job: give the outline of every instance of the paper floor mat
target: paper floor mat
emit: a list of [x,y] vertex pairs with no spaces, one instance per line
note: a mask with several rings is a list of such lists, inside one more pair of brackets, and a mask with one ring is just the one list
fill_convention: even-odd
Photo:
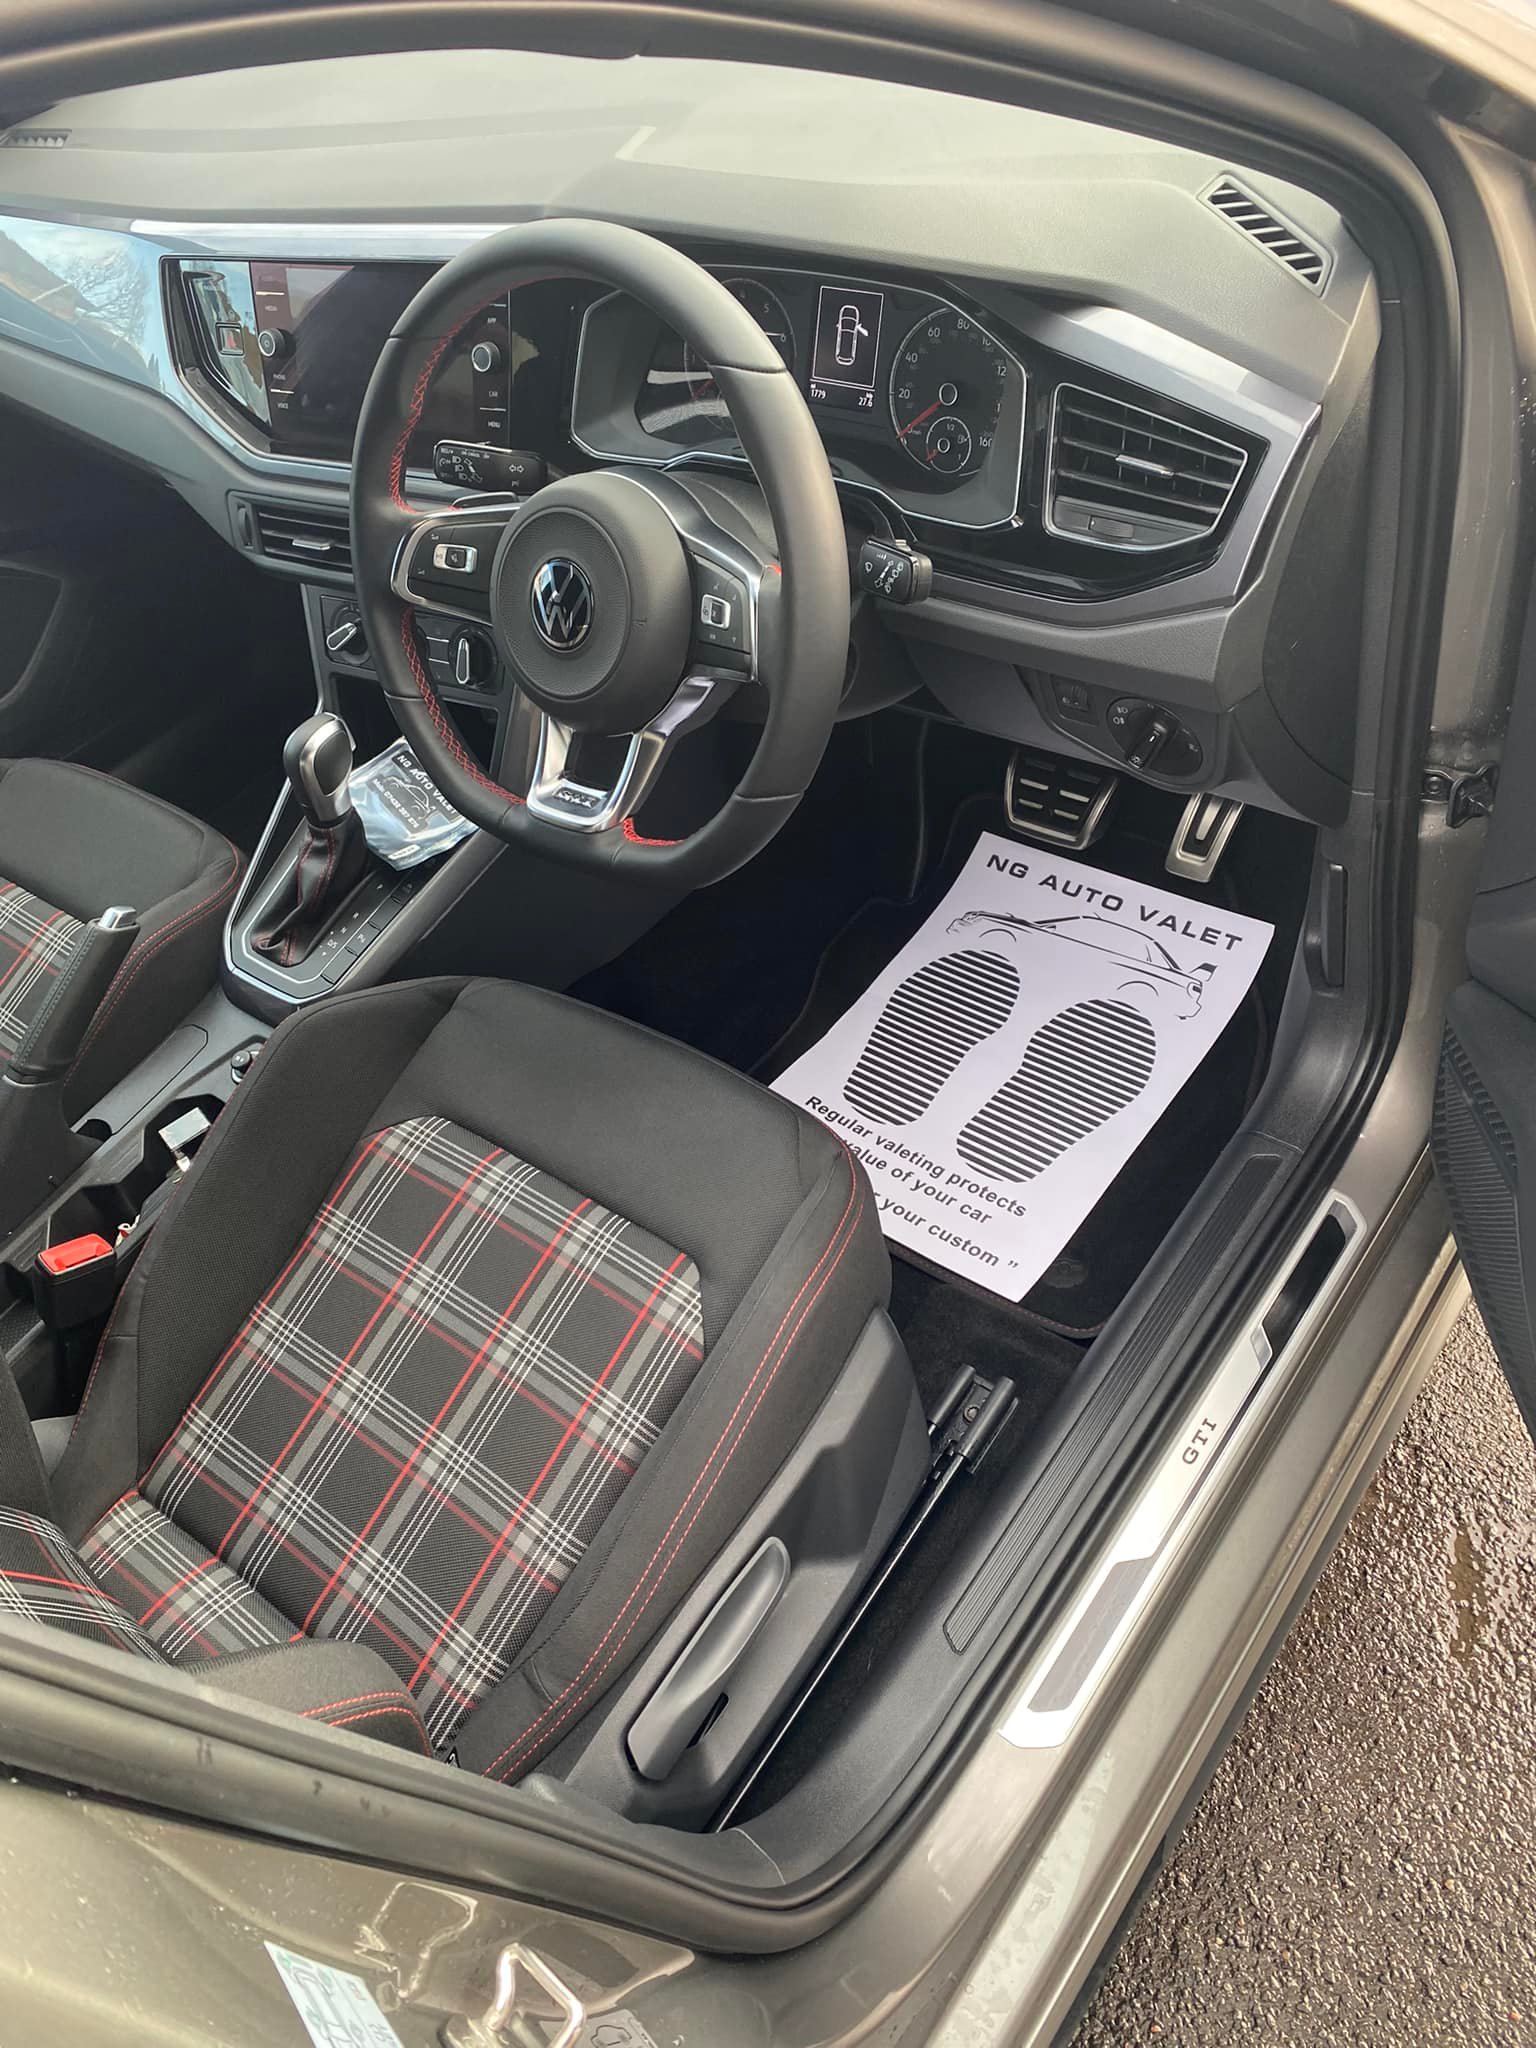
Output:
[[836,1129],[869,1169],[887,1238],[1012,1300],[1019,1300],[1047,1270],[1211,1048],[1252,984],[1274,932],[1269,924],[986,833],[942,903],[860,999],[773,1086]]

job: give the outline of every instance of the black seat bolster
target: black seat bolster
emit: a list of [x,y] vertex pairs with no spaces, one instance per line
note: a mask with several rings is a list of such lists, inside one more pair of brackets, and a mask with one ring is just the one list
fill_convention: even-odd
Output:
[[386,1661],[373,1648],[355,1643],[307,1638],[242,1654],[224,1655],[202,1665],[187,1662],[181,1667],[188,1675],[221,1692],[429,1756],[431,1747],[414,1702]]
[[65,1106],[69,1118],[80,1116],[162,1040],[215,980],[222,921],[237,888],[241,856],[221,834],[174,806],[115,778],[71,762],[31,758],[0,761],[0,876],[85,923],[118,904],[138,912],[139,935],[105,997],[66,1083]]

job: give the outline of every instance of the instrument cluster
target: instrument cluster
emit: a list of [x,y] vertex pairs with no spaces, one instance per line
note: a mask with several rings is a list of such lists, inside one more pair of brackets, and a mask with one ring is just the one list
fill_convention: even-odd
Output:
[[[1006,526],[1017,512],[1025,424],[1026,374],[1015,354],[971,312],[922,288],[780,268],[716,272],[763,329],[794,376],[817,420],[834,471],[843,481],[868,488],[914,516],[960,527]],[[692,452],[744,460],[730,418],[707,364],[657,317],[626,294],[611,294],[588,308],[581,331],[572,404],[572,435],[590,454],[607,460],[673,461]]]

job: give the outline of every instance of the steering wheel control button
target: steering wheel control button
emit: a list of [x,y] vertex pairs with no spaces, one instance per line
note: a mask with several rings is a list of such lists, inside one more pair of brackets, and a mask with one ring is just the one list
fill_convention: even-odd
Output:
[[696,592],[694,639],[696,654],[712,664],[743,672],[750,667],[751,643],[750,593],[742,579],[708,561],[695,557],[693,563]]
[[888,603],[904,606],[922,601],[931,593],[933,566],[930,558],[915,551],[905,542],[867,538],[860,545],[857,567],[857,585]]
[[451,609],[462,609],[467,599],[472,613],[481,613],[490,588],[493,558],[505,530],[505,518],[484,520],[462,519],[435,523],[416,530],[402,595],[411,595],[426,606],[436,601]]
[[440,440],[434,446],[433,467],[437,480],[469,490],[494,490],[525,497],[542,488],[547,480],[548,466],[544,458],[535,453],[455,440]]
[[473,574],[478,562],[478,551],[475,547],[460,543],[438,543],[433,547],[432,564],[435,569],[461,575]]

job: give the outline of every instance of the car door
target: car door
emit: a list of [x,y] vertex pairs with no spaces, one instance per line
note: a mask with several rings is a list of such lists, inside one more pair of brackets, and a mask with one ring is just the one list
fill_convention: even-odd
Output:
[[1466,940],[1468,977],[1448,999],[1432,1130],[1436,1166],[1450,1206],[1456,1237],[1477,1303],[1527,1422],[1536,1435],[1536,806],[1518,796],[1536,782],[1536,688],[1518,690],[1499,772],[1500,797],[1494,806]]

